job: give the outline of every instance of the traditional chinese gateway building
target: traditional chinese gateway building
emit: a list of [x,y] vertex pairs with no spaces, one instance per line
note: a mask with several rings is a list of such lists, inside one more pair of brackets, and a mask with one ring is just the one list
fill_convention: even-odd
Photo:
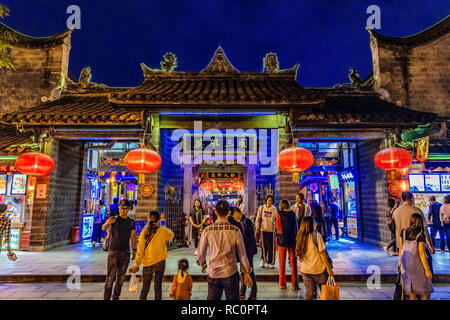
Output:
[[[374,59],[374,74],[361,81],[356,70],[351,70],[349,83],[326,89],[304,88],[297,82],[298,64],[289,69],[280,69],[276,55],[270,52],[263,60],[263,72],[241,72],[232,65],[221,47],[217,49],[208,65],[201,72],[181,72],[176,70],[176,56],[170,53],[165,55],[160,69],[152,69],[142,63],[144,78],[142,83],[132,88],[111,87],[91,82],[91,68],[83,69],[78,81],[68,75],[71,31],[49,38],[29,38],[0,23],[0,36],[13,35],[15,40],[9,43],[10,57],[16,69],[0,70],[0,202],[11,202],[15,208],[13,213],[18,249],[41,251],[70,243],[73,228],[81,228],[81,237],[89,237],[96,200],[103,199],[109,204],[114,196],[137,200],[136,219],[142,228],[149,212],[155,209],[166,213],[167,222],[176,232],[175,246],[185,244],[188,238],[186,220],[195,199],[200,198],[207,209],[222,197],[234,203],[242,195],[246,213],[252,218],[267,194],[273,194],[277,202],[282,199],[294,200],[297,193],[302,191],[310,201],[324,202],[335,196],[344,213],[343,232],[358,240],[378,244],[389,240],[390,234],[384,223],[384,210],[388,196],[388,180],[385,172],[374,165],[374,155],[389,143],[402,144],[401,134],[420,126],[445,120],[445,112],[432,113],[423,111],[448,111],[448,73],[442,74],[445,90],[441,108],[414,110],[405,107],[414,101],[416,107],[421,104],[417,97],[404,98],[404,91],[391,89],[384,84],[387,75],[391,75],[389,85],[398,86],[395,77],[405,73],[394,66],[390,72],[382,48],[384,43],[394,43],[395,39],[371,32],[371,43]],[[124,166],[123,158],[127,151],[138,147],[138,143],[146,143],[162,156],[162,167],[141,180]],[[295,181],[290,173],[278,169],[276,158],[279,152],[293,144],[310,150],[314,156],[314,164]],[[39,149],[55,160],[56,166],[49,176],[33,178],[24,176],[15,170],[14,162],[18,155]],[[426,46],[448,44],[448,18],[432,29],[411,37]],[[444,65],[448,59],[434,62]]]

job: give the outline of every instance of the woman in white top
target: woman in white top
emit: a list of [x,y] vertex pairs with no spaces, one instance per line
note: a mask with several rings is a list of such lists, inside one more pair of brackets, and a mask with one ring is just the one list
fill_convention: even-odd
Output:
[[[440,219],[442,223],[443,226],[445,239],[441,239],[441,241],[446,241],[447,247],[450,252],[450,195],[448,195],[444,197],[444,202],[440,209]],[[445,246],[443,246],[443,247],[445,251]]]
[[277,213],[277,209],[273,206],[274,202],[274,198],[272,195],[268,195],[265,200],[266,200],[266,204],[259,207],[258,212],[256,219],[255,230],[257,234],[257,239],[259,235],[261,239],[262,256],[261,267],[264,268],[266,262],[268,263],[268,267],[272,269],[275,262],[275,245],[274,226],[275,220]]
[[309,216],[305,216],[302,220],[296,240],[296,255],[300,261],[300,270],[306,290],[305,300],[313,300],[316,293],[316,285],[320,286],[326,283],[329,276],[333,277],[333,272],[327,257],[325,244],[320,233],[314,230],[314,219]]

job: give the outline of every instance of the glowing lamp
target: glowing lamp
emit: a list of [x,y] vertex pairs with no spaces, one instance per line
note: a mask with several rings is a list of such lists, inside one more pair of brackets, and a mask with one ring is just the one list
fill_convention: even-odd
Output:
[[125,155],[124,160],[125,166],[130,170],[134,172],[139,173],[139,183],[145,183],[145,178],[144,174],[150,173],[155,171],[159,169],[161,165],[162,161],[160,155],[156,152],[152,150],[148,149],[141,148],[139,149],[135,149],[130,151]]
[[110,175],[110,179],[111,183],[115,183],[116,181],[116,174],[115,172],[111,172]]
[[233,188],[233,189],[238,191],[243,189],[245,184],[241,181],[236,181],[231,184],[231,188]]
[[281,151],[277,158],[278,166],[283,170],[294,173],[294,181],[299,182],[299,172],[306,170],[311,167],[314,161],[314,157],[312,153],[308,150],[303,148],[296,147],[292,147]]
[[374,160],[376,166],[384,170],[388,170],[399,169],[407,168],[412,162],[412,156],[407,150],[399,148],[388,148],[380,151],[376,154]]
[[24,174],[31,176],[44,176],[49,174],[54,168],[55,164],[53,159],[47,155],[40,153],[25,153],[20,156],[16,159],[15,166],[18,171]]
[[201,188],[206,190],[209,191],[213,189],[214,187],[213,183],[209,181],[204,181],[206,182],[202,182],[200,186]]
[[400,184],[402,192],[405,191],[410,191],[410,188],[408,179],[402,179]]

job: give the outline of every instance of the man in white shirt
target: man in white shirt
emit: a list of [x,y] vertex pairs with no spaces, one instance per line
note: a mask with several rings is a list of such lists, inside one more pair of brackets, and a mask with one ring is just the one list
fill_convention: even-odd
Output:
[[299,192],[296,196],[296,203],[291,206],[290,210],[294,212],[297,218],[299,225],[301,224],[301,219],[306,216],[311,216],[311,208],[309,204],[304,203],[304,194]]
[[396,239],[397,243],[400,243],[400,234],[403,229],[410,227],[410,219],[413,214],[416,213],[420,214],[422,217],[424,222],[425,230],[424,230],[426,242],[432,254],[434,254],[435,250],[432,244],[430,236],[428,231],[427,224],[425,217],[421,209],[414,206],[414,197],[412,193],[408,191],[404,191],[401,196],[403,201],[402,205],[395,210],[393,214],[393,218],[395,222],[396,230]]

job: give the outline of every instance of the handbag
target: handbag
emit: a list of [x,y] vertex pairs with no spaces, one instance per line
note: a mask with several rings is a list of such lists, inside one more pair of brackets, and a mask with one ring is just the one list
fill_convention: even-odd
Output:
[[433,269],[433,265],[432,261],[433,261],[430,249],[429,248],[427,244],[425,247],[425,253],[427,260],[429,268],[432,274],[434,274]]
[[135,273],[133,274],[132,274],[130,279],[129,286],[129,292],[137,292],[138,288],[138,283],[139,281]]
[[392,300],[405,300],[403,285],[400,268],[399,266],[398,271],[397,278],[396,278],[394,291],[393,293]]
[[335,281],[333,276],[329,276],[326,284],[322,285],[321,290],[321,295],[320,300],[339,300],[339,286]]

